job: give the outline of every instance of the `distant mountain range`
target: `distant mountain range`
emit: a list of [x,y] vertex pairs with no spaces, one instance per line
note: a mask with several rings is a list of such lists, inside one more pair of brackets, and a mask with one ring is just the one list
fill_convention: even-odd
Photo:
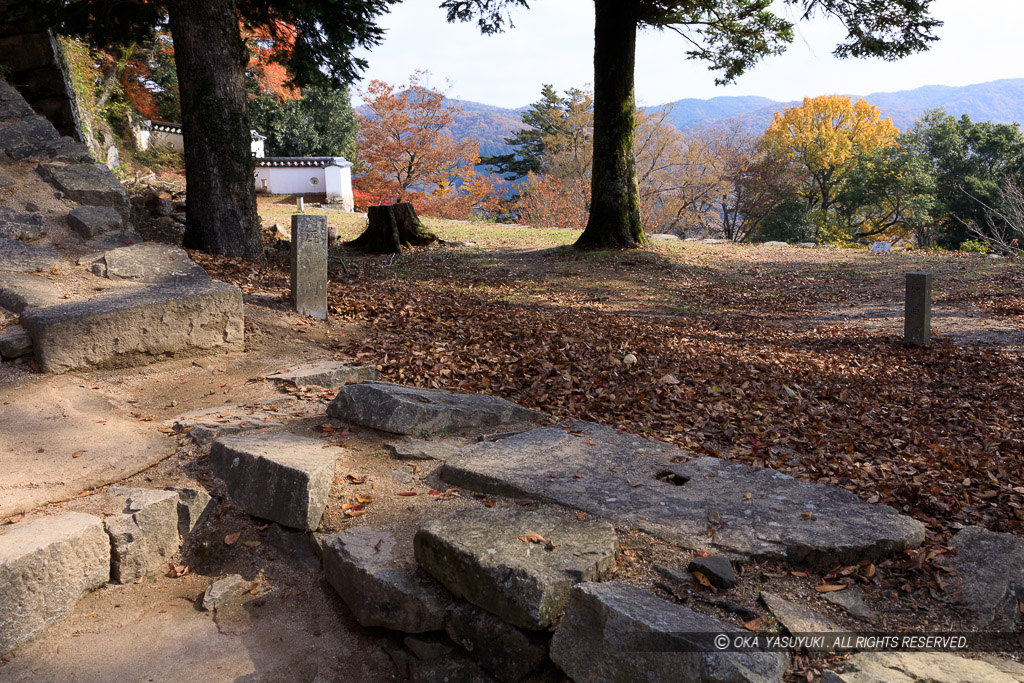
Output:
[[[917,89],[887,93],[874,93],[862,97],[880,108],[884,117],[890,117],[901,131],[911,127],[924,111],[942,107],[947,113],[957,116],[967,113],[972,120],[1002,123],[1024,122],[1024,79],[1006,79],[961,87],[939,86],[925,86]],[[648,109],[672,108],[669,120],[682,131],[705,125],[735,121],[752,132],[759,133],[769,125],[774,114],[800,102],[779,102],[763,97],[739,97],[724,96],[708,99],[685,99]],[[479,141],[481,155],[501,154],[509,151],[503,140],[521,127],[521,114],[527,107],[511,109],[462,100],[451,100],[452,105],[462,105],[462,110],[452,127],[452,134],[457,138],[473,137]]]

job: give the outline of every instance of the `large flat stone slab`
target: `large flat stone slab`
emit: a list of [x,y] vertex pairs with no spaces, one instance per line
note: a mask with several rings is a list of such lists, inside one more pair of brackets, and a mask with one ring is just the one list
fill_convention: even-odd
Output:
[[109,578],[110,546],[100,518],[78,513],[64,513],[53,516],[36,518],[0,528],[0,656],[68,613],[85,594],[103,585]]
[[342,362],[327,361],[320,363],[293,368],[284,371],[268,374],[267,379],[286,382],[299,386],[313,386],[334,389],[350,384],[367,380],[376,380],[379,374],[377,368],[371,365],[357,366]]
[[448,601],[437,588],[420,581],[415,576],[415,564],[403,562],[396,558],[395,538],[387,531],[364,527],[359,527],[342,531],[323,539],[323,563],[327,579],[352,612],[358,622],[365,627],[382,627],[409,633],[420,633],[444,629]]
[[15,313],[20,313],[29,308],[42,307],[56,304],[61,302],[61,293],[55,284],[44,277],[27,273],[12,273],[0,272],[0,307],[4,308]]
[[847,663],[843,672],[826,671],[821,679],[823,683],[963,683],[967,682],[1004,683],[1024,683],[1024,666],[1012,660],[989,658],[982,660],[970,659],[947,653],[915,653],[869,652],[854,655]]
[[51,268],[57,264],[59,258],[55,248],[29,245],[17,240],[0,237],[0,271],[29,273],[38,272],[50,272]]
[[435,432],[445,429],[456,430],[525,422],[539,419],[540,414],[500,398],[477,394],[465,394],[433,389],[423,389],[388,383],[372,381],[343,387],[328,408],[328,415],[359,425],[397,434],[419,434],[424,430]]
[[[129,415],[130,410],[121,408],[99,390],[78,386],[83,383],[70,378],[34,376],[24,382],[0,384],[0,519],[23,512],[46,503],[70,499],[82,491],[121,480],[149,467],[174,453],[175,440],[157,431],[158,425],[152,422],[143,422]],[[72,456],[81,450],[79,458]]]
[[156,359],[203,354],[215,350],[241,350],[243,343],[243,310],[240,290],[232,285],[212,281],[156,286],[129,293],[115,292],[84,301],[33,309],[22,315],[22,323],[33,336],[36,361],[43,372],[59,373],[80,368],[102,368],[125,367],[151,363]]
[[314,530],[319,526],[335,471],[335,460],[344,453],[339,447],[325,447],[322,441],[286,433],[267,434],[230,436],[217,439],[212,445],[209,460],[212,471],[225,482],[230,498],[238,508],[251,515],[299,529]]
[[106,206],[115,209],[126,222],[130,217],[130,204],[127,192],[113,174],[105,166],[93,163],[77,164],[60,164],[47,163],[39,165],[38,170],[42,177],[72,200],[85,205]]
[[210,279],[206,271],[191,259],[183,249],[170,245],[154,243],[142,243],[110,250],[104,254],[107,278],[130,280],[148,283],[163,283],[167,284]]
[[[633,586],[611,582],[578,584],[572,591],[565,615],[555,632],[551,645],[551,658],[570,678],[581,683],[601,681],[646,681],[657,682],[684,681],[696,683],[766,683],[783,681],[789,657],[782,653],[717,652],[712,645],[714,635],[744,632],[714,618],[661,599]],[[704,651],[687,651],[687,639],[706,641]]]
[[93,163],[94,161],[86,146],[68,137],[63,137],[53,140],[46,140],[17,145],[9,146],[6,151],[12,159],[23,160],[59,162],[75,164],[84,163]]
[[820,570],[877,558],[920,545],[924,538],[924,525],[887,507],[868,505],[846,490],[802,482],[768,468],[752,471],[745,466],[710,457],[699,457],[668,444],[648,440],[591,423],[578,422],[534,430],[497,441],[468,445],[442,466],[442,478],[454,485],[490,494],[532,498],[560,504],[634,526],[688,549],[724,553],[738,559],[772,559]]
[[[584,523],[545,513],[485,508],[457,511],[423,525],[414,537],[415,556],[421,567],[436,578],[455,595],[491,612],[512,625],[533,630],[546,629],[559,615],[567,602],[570,588],[578,582],[601,580],[613,567],[618,546],[614,529],[608,523]],[[535,533],[540,542],[533,542],[527,538]]]
[[952,537],[950,544],[957,552],[951,561],[956,573],[951,577],[952,587],[944,594],[949,602],[965,610],[976,627],[995,630],[1013,631],[1021,619],[1020,603],[1024,600],[1024,540],[1014,534],[992,532],[980,527],[972,526],[961,530]]

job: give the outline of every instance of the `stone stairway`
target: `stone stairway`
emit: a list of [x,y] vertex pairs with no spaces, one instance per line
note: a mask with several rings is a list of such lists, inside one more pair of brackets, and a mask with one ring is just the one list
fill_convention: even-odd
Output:
[[239,289],[214,281],[179,248],[146,243],[131,229],[132,209],[128,194],[108,168],[93,161],[84,145],[60,135],[49,121],[35,114],[16,90],[0,79],[0,360],[15,361],[33,355],[36,368],[49,374],[89,368],[127,367],[175,356],[203,355],[218,350],[242,350],[244,313]]
[[[547,428],[522,422],[523,417],[538,419],[499,399],[373,382],[343,386],[328,413],[351,424],[391,424],[399,435],[413,426],[403,408],[409,401],[434,429],[438,410],[468,424],[509,430],[496,436],[484,435],[445,461],[444,472],[466,470],[475,460],[488,476],[461,485],[495,494],[494,481],[505,481],[506,493],[557,501],[557,505],[522,507],[514,503],[461,508],[419,525],[410,538],[363,523],[324,536],[318,532],[339,466],[352,464],[347,450],[285,431],[287,423],[250,433],[214,434],[208,465],[230,505],[301,539],[287,544],[296,554],[317,553],[325,576],[358,624],[398,635],[386,647],[400,673],[411,680],[524,681],[564,675],[578,681],[783,681],[790,660],[787,652],[719,651],[709,644],[713,636],[747,634],[731,624],[608,577],[619,560],[618,534],[611,524],[580,512],[597,487],[609,486],[606,470],[630,487],[598,492],[605,498],[622,496],[621,515],[603,507],[600,516],[628,527],[663,508],[674,524],[699,515],[701,526],[747,527],[772,547],[780,545],[772,523],[814,511],[822,523],[813,554],[772,555],[795,566],[841,560],[851,544],[879,558],[920,543],[911,521],[882,506],[866,506],[839,489],[812,487],[763,469],[766,479],[741,479],[751,515],[731,511],[728,484],[741,475],[669,446],[578,422]],[[65,614],[81,596],[109,581],[126,583],[173,562],[179,539],[192,533],[214,505],[205,491],[110,489],[93,503],[97,516],[75,512],[31,517],[0,528],[0,651],[10,650]],[[975,622],[1012,629],[1020,620],[1019,610],[1004,610],[1015,599],[1024,544],[1015,537],[970,528],[953,540],[962,546],[961,579],[988,597]],[[855,656],[845,673],[827,672],[828,681],[917,680],[921,671],[937,682],[964,680],[1022,681],[1024,667],[1003,658],[975,661],[934,653],[866,653]],[[697,574],[724,592],[738,582],[732,567],[764,555],[759,545],[745,546],[734,538],[694,558],[687,570],[667,568],[662,571],[675,584],[695,583]],[[766,592],[761,599],[788,632],[838,630],[828,618]],[[249,584],[228,575],[207,588],[200,601],[214,611]],[[203,412],[176,421],[183,430],[235,421],[232,414]],[[370,389],[385,396],[395,415],[355,405],[351,396]],[[524,479],[514,491],[504,477],[520,476],[516,455],[533,457],[541,483]],[[865,525],[853,540],[829,521],[834,514]],[[714,477],[724,477],[719,498],[702,497],[698,479],[715,486]],[[654,483],[630,486],[656,465]],[[887,524],[872,524],[872,514],[881,515]],[[689,545],[685,533],[671,542]],[[680,494],[692,482],[697,493]],[[757,503],[759,497],[786,505]]]

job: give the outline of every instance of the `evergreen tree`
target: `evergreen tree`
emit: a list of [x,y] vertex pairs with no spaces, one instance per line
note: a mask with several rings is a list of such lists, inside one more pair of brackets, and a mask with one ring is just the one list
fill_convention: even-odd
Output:
[[302,91],[300,98],[282,101],[270,94],[265,93],[256,96],[249,103],[250,118],[253,129],[266,136],[266,152],[268,156],[342,156],[351,161],[355,161],[359,128],[358,122],[347,87],[339,89],[328,86],[310,86]]

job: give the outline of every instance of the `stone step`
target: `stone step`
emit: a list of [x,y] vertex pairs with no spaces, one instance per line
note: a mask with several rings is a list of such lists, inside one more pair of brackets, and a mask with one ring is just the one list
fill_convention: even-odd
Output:
[[165,569],[168,561],[179,550],[179,497],[177,491],[144,489],[113,489],[104,493],[108,501],[108,513],[103,522],[111,544],[111,580],[123,584],[131,582],[159,569]]
[[613,568],[618,547],[615,531],[608,523],[585,523],[546,513],[484,508],[457,511],[423,525],[414,537],[415,556],[420,565],[454,594],[498,616],[509,624],[531,630],[545,629],[557,618],[568,600],[569,590],[575,583],[600,580]]
[[69,612],[84,595],[106,583],[110,576],[110,544],[102,522],[98,517],[79,513],[65,513],[48,517],[42,517],[0,528],[0,655],[5,654]]
[[786,561],[794,565],[827,570],[839,565],[877,559],[920,545],[924,539],[924,525],[887,507],[867,504],[844,489],[802,482],[768,468],[758,470],[712,457],[701,457],[666,443],[649,440],[592,423],[576,422],[521,433],[499,441],[471,444],[445,462],[440,476],[452,485],[494,495],[531,498],[561,504],[644,530],[672,543],[698,551],[714,551],[740,560],[765,559]]
[[110,170],[101,164],[91,163],[61,164],[57,163],[45,163],[39,165],[37,170],[42,177],[72,200],[85,205],[106,206],[116,210],[125,221],[130,219],[131,208],[127,192]]
[[127,293],[117,292],[97,296],[90,300],[32,309],[22,315],[21,321],[33,337],[36,362],[43,372],[60,373],[80,368],[110,368],[143,365],[159,358],[200,355],[215,350],[241,350],[243,345],[243,309],[240,289],[218,281],[154,286]]
[[383,627],[408,633],[420,633],[444,629],[449,598],[445,598],[441,590],[420,581],[415,577],[415,564],[402,562],[395,557],[396,543],[394,537],[386,531],[363,527],[344,530],[323,539],[323,562],[327,579],[352,612],[358,622],[365,627]]
[[58,263],[59,258],[56,250],[51,247],[29,245],[19,241],[0,236],[0,271],[30,273],[40,272],[49,273],[52,267]]
[[636,587],[616,582],[604,583],[582,583],[573,588],[563,618],[553,636],[550,654],[553,661],[572,679],[580,683],[603,681],[646,681],[657,682],[684,681],[698,683],[728,681],[735,683],[782,683],[790,658],[784,653],[720,652],[714,646],[716,636],[746,633],[737,628],[683,606],[665,601]]
[[14,313],[21,313],[28,309],[58,304],[62,301],[61,294],[56,285],[45,277],[34,274],[0,272],[0,306]]
[[327,409],[329,416],[359,425],[397,434],[420,434],[424,431],[430,432],[485,427],[534,421],[540,418],[541,414],[500,398],[487,395],[458,393],[434,389],[424,389],[376,381],[344,386]]
[[313,386],[331,389],[336,389],[346,385],[367,380],[376,380],[379,374],[377,368],[371,365],[357,366],[342,362],[332,362],[328,361],[312,365],[307,365],[269,374],[266,379],[286,382],[299,386]]
[[294,528],[312,531],[319,526],[335,471],[335,462],[344,452],[340,447],[325,447],[322,441],[287,433],[272,433],[221,437],[213,442],[209,459],[212,472],[224,481],[230,498],[237,507],[248,514]]
[[971,526],[958,531],[949,543],[957,551],[951,562],[954,572],[952,589],[943,592],[944,599],[967,612],[973,625],[978,628],[1010,632],[1015,630],[1022,618],[1020,605],[1024,603],[1024,540],[1014,534],[992,532],[978,526]]
[[0,329],[0,357],[4,360],[13,360],[31,354],[32,350],[32,341],[31,337],[25,329],[19,325],[10,325]]

